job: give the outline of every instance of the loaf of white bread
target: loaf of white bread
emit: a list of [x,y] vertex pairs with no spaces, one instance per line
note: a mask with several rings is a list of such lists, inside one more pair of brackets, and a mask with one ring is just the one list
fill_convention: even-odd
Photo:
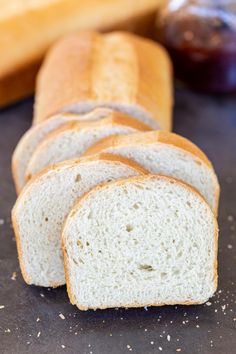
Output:
[[[115,307],[133,307],[172,304],[201,304],[212,296],[217,286],[217,258],[218,236],[217,215],[219,196],[219,184],[212,164],[201,150],[187,139],[167,131],[171,126],[171,76],[169,60],[162,48],[150,42],[125,33],[116,33],[105,35],[89,32],[79,35],[71,36],[57,44],[48,55],[39,75],[35,109],[35,124],[21,139],[13,155],[12,166],[14,181],[19,195],[12,212],[12,218],[21,270],[25,281],[29,284],[57,287],[66,283],[70,301],[82,310]],[[166,131],[151,131],[152,128],[165,128]]]
[[64,38],[56,43],[49,51],[40,70],[37,80],[34,116],[34,125],[54,115],[62,112],[85,113],[97,107],[108,107],[128,114],[155,129],[171,130],[172,123],[171,119],[172,111],[172,66],[166,50],[155,42],[125,32],[115,32],[107,34],[100,34],[93,32],[84,32]]
[[111,30],[128,30],[143,35],[147,35],[151,32],[153,25],[156,11],[162,0],[120,0],[29,0],[25,1],[21,0],[0,0],[0,46],[1,50],[0,71],[0,107],[33,93],[36,75],[43,57],[48,48],[60,37],[75,31],[92,29],[104,31]]

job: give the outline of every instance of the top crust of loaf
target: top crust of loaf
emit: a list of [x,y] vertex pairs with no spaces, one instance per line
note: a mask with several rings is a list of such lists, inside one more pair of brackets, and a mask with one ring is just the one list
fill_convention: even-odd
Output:
[[[214,287],[216,291],[218,280],[218,275],[217,271],[218,263],[217,257],[218,251],[218,232],[219,232],[217,220],[208,204],[203,197],[199,194],[197,190],[181,181],[174,178],[165,176],[148,174],[149,175],[135,177],[131,177],[112,182],[99,185],[83,195],[79,200],[74,206],[68,215],[65,221],[62,233],[62,247],[64,255],[64,263],[68,296],[69,296],[71,303],[75,305],[75,303],[80,310],[87,310],[88,308],[80,305],[76,300],[74,295],[72,291],[72,287],[70,281],[67,254],[66,255],[65,239],[66,237],[65,232],[67,225],[83,204],[83,202],[98,191],[104,190],[108,188],[112,189],[113,186],[119,186],[133,184],[143,184],[141,183],[153,180],[165,180],[172,184],[177,184],[187,189],[191,194],[195,194],[201,201],[205,205],[212,217],[214,225],[214,241],[215,245],[214,270]],[[183,302],[184,305],[199,304],[198,302]],[[163,303],[159,304],[148,304],[145,306],[159,306],[166,305]],[[139,305],[135,304],[131,304],[125,307],[139,307]],[[106,309],[107,307],[105,306],[100,308]]]
[[167,130],[171,130],[172,92],[172,74],[171,63],[165,50],[158,44],[144,38],[122,32],[116,32],[104,35],[93,32],[84,32],[77,35],[67,37],[58,42],[49,52],[41,68],[37,81],[34,123],[37,123],[61,111],[76,111],[85,112],[97,106],[109,106],[121,110],[132,111],[132,115],[137,118],[146,116],[146,123],[155,128],[160,127]]
[[[97,161],[105,161],[114,163],[121,164],[128,166],[140,175],[149,173],[143,168],[129,159],[114,155],[105,153],[103,153],[95,156],[85,157],[78,159],[69,160],[54,165],[46,168],[42,171],[36,175],[25,185],[14,206],[12,210],[12,219],[13,227],[15,234],[18,253],[19,260],[22,274],[24,279],[27,284],[31,284],[32,282],[29,276],[26,271],[24,262],[19,229],[17,221],[17,215],[21,209],[21,204],[28,192],[35,186],[45,177],[49,174],[60,169],[69,169],[79,164],[86,164],[90,162]],[[53,283],[49,286],[56,287],[62,284]]]

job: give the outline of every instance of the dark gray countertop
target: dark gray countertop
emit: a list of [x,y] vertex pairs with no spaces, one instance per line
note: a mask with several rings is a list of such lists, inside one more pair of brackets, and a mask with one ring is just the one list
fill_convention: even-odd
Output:
[[[216,354],[235,354],[236,340],[236,270],[236,111],[236,96],[207,96],[178,90],[176,94],[175,117],[174,130],[191,139],[203,149],[213,162],[219,177],[222,191],[219,218],[220,231],[219,248],[219,285],[217,294],[205,305],[187,307],[183,306],[141,309],[130,309],[81,312],[69,304],[65,287],[54,290],[27,286],[23,281],[19,269],[13,232],[10,219],[10,211],[15,199],[15,195],[10,170],[10,161],[12,152],[19,138],[30,125],[32,113],[32,100],[25,101],[0,112],[0,259],[0,354],[33,353],[56,353],[103,354],[133,353],[144,354],[159,353]],[[64,315],[65,319],[60,318],[60,314]]]

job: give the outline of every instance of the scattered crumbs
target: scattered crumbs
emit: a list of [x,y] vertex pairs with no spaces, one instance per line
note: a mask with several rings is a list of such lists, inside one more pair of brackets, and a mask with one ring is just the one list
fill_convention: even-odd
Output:
[[11,278],[11,280],[15,281],[16,279],[16,272],[13,272]]
[[4,219],[1,218],[0,221],[0,225],[3,225],[4,223]]
[[208,301],[209,302],[206,302],[207,307],[208,306],[211,306],[212,304],[212,303]]
[[221,307],[223,312],[226,308],[226,305],[222,305]]
[[185,321],[182,321],[183,324],[185,324]]
[[39,338],[41,334],[40,330],[37,335],[37,338]]
[[128,343],[127,346],[128,349],[131,348],[131,347]]
[[25,343],[28,345],[31,343],[28,341]]
[[181,352],[181,348],[177,348],[176,351],[177,352]]
[[123,317],[120,317],[120,320],[123,320]]
[[157,348],[161,351],[162,351],[162,347]]
[[105,320],[102,320],[102,323],[105,323]]
[[228,221],[232,222],[234,219],[232,215],[228,215]]
[[128,347],[129,351],[132,351],[132,347],[128,344],[127,345],[127,349]]
[[147,328],[145,328],[144,331],[147,332]]
[[171,324],[174,322],[171,320],[170,323]]
[[148,307],[146,306],[144,306],[145,311],[148,311]]
[[196,325],[196,328],[200,328],[200,326],[198,325]]
[[64,350],[65,347],[66,346],[62,344],[61,346]]
[[8,328],[3,332],[8,333],[10,333],[12,331]]
[[215,313],[216,312],[219,310],[215,309]]
[[88,347],[91,347],[91,344],[88,344]]
[[5,305],[0,305],[0,309],[4,309],[5,307]]
[[200,317],[196,316],[196,320],[197,319]]
[[40,293],[40,296],[43,298],[46,296],[42,293]]
[[111,336],[112,336],[112,333],[108,334]]
[[151,341],[150,344],[153,345],[154,345],[154,341]]
[[161,339],[162,337],[164,336],[160,334]]
[[79,333],[75,332],[74,335],[77,335]]
[[232,249],[234,247],[230,244],[227,245],[228,249]]
[[179,342],[179,338],[178,338],[175,340]]
[[236,321],[236,318],[234,318],[233,321]]
[[170,336],[168,333],[167,337],[167,341],[171,342],[170,341],[171,337]]
[[61,313],[60,312],[59,317],[63,320],[65,320],[65,316]]
[[39,316],[36,320],[36,322],[39,322],[40,320]]

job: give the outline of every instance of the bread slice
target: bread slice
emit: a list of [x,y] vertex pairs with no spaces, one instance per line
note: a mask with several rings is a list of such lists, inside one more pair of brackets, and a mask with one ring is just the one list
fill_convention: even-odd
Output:
[[171,130],[172,96],[172,72],[170,59],[165,49],[153,41],[123,32],[115,32],[108,34],[100,34],[93,32],[82,33],[64,38],[56,44],[49,52],[40,70],[37,81],[34,123],[38,123],[54,114],[64,111],[75,113],[84,113],[96,107],[109,107],[126,113],[155,129]]
[[145,173],[144,169],[126,159],[107,154],[103,154],[98,156],[75,160],[68,161],[54,166],[45,170],[34,178],[25,186],[17,200],[12,212],[12,221],[16,237],[18,253],[22,275],[27,283],[46,287],[50,286],[55,287],[65,284],[65,280],[62,254],[61,247],[61,229],[66,216],[79,197],[95,186],[106,181],[137,175]]
[[201,304],[208,300],[216,290],[217,284],[217,252],[218,230],[217,222],[210,208],[203,198],[194,189],[176,179],[155,175],[129,178],[94,188],[80,200],[72,210],[66,220],[62,236],[66,276],[67,289],[71,303],[76,305],[80,310],[97,309],[102,309],[114,307],[136,307],[181,304]]
[[210,205],[215,214],[217,214],[220,190],[218,180],[211,163],[203,152],[195,145],[187,139],[176,134],[162,131],[154,131],[124,136],[115,136],[106,138],[98,142],[85,153],[85,156],[102,152],[107,152],[121,155],[135,161],[144,167],[150,172],[174,177],[183,181],[193,186],[200,192]]
[[46,136],[53,131],[60,127],[66,123],[73,121],[83,121],[87,122],[94,121],[104,118],[119,118],[124,119],[128,116],[126,115],[107,108],[98,108],[86,114],[77,114],[63,113],[56,115],[45,121],[37,125],[30,128],[22,137],[18,143],[13,154],[12,161],[12,172],[15,185],[18,194],[25,184],[25,176],[26,168],[33,153]]
[[93,122],[87,122],[73,121],[66,124],[49,134],[38,146],[35,150],[28,164],[25,175],[26,182],[32,177],[32,176],[46,167],[52,164],[81,156],[91,145],[103,138],[115,134],[127,134],[136,133],[139,131],[149,130],[149,127],[139,121],[121,113],[117,113],[113,112],[110,116]]

